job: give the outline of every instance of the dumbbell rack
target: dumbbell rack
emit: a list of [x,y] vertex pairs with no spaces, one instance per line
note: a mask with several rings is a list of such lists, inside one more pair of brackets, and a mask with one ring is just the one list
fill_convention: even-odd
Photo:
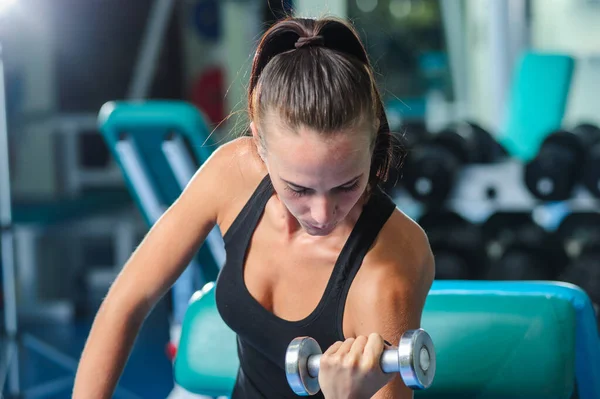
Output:
[[[549,231],[554,230],[562,218],[569,213],[577,211],[600,212],[600,198],[595,198],[582,186],[577,186],[570,200],[555,202],[544,202],[534,197],[528,190],[524,182],[524,163],[515,159],[509,159],[498,163],[474,165],[467,165],[460,170],[456,184],[444,204],[443,208],[457,213],[474,224],[482,222],[495,212],[531,212],[534,219],[539,225]],[[413,219],[417,219],[427,210],[425,206],[411,197],[401,186],[401,180],[397,189],[392,196],[398,207]]]
[[[480,224],[485,222],[489,217],[498,212],[509,212],[530,213],[534,222],[548,232],[554,232],[565,217],[574,212],[600,213],[600,198],[595,198],[586,188],[581,185],[576,186],[570,199],[564,201],[546,202],[536,198],[529,192],[524,181],[524,170],[525,164],[515,159],[509,159],[498,163],[474,165],[467,165],[460,170],[455,185],[441,208],[447,211],[454,212],[473,224]],[[392,197],[400,210],[404,212],[413,219],[417,220],[428,211],[427,207],[410,196],[409,192],[402,188],[400,182]],[[600,315],[600,304],[594,304],[595,312]]]

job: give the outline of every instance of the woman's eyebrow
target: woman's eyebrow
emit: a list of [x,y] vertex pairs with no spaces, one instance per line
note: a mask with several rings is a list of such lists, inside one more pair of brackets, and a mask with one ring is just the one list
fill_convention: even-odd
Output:
[[[280,177],[281,180],[287,184],[296,188],[303,189],[311,189],[308,187],[306,187],[292,182],[287,180]],[[363,175],[361,174],[344,183],[335,188],[337,188],[346,186],[354,182],[359,179]]]

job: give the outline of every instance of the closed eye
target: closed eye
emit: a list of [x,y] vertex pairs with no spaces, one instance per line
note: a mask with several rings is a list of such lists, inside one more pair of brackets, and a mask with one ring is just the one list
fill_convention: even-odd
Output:
[[288,191],[294,196],[300,197],[308,194],[311,190],[306,188],[295,186],[288,185],[284,188]]
[[356,180],[355,182],[349,185],[341,186],[335,189],[344,192],[351,192],[357,189],[359,185],[359,180]]
[[[313,189],[300,186],[282,179],[286,184],[285,189],[289,192],[294,196],[298,197],[305,196],[310,194],[315,191]],[[335,188],[331,191],[338,192],[351,192],[357,189],[359,185],[361,175],[350,181],[350,182]]]

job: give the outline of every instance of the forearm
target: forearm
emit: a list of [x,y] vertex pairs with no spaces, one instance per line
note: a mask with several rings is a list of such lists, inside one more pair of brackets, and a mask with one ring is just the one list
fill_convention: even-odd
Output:
[[111,303],[104,301],[95,319],[88,339],[81,357],[75,381],[73,393],[73,399],[98,399],[111,398],[124,368],[138,333],[146,315],[138,312],[137,316],[133,313],[129,314],[125,311],[119,308],[117,303]]

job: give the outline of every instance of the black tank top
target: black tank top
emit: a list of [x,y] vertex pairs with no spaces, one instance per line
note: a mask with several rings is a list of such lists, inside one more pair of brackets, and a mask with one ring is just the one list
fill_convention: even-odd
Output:
[[[265,398],[270,399],[297,398],[287,383],[284,367],[285,354],[288,344],[297,336],[310,336],[316,339],[323,351],[337,341],[344,341],[342,321],[346,297],[353,279],[361,265],[362,261],[381,229],[396,207],[393,201],[380,189],[374,190],[362,211],[337,260],[321,300],[310,315],[300,321],[286,321],[267,310],[249,293],[243,279],[243,269],[247,249],[254,231],[273,192],[271,180],[267,174],[224,236],[227,260],[218,277],[215,290],[217,308],[224,321],[236,334],[240,367],[231,399],[243,399]],[[314,398],[324,398],[320,391]]]

